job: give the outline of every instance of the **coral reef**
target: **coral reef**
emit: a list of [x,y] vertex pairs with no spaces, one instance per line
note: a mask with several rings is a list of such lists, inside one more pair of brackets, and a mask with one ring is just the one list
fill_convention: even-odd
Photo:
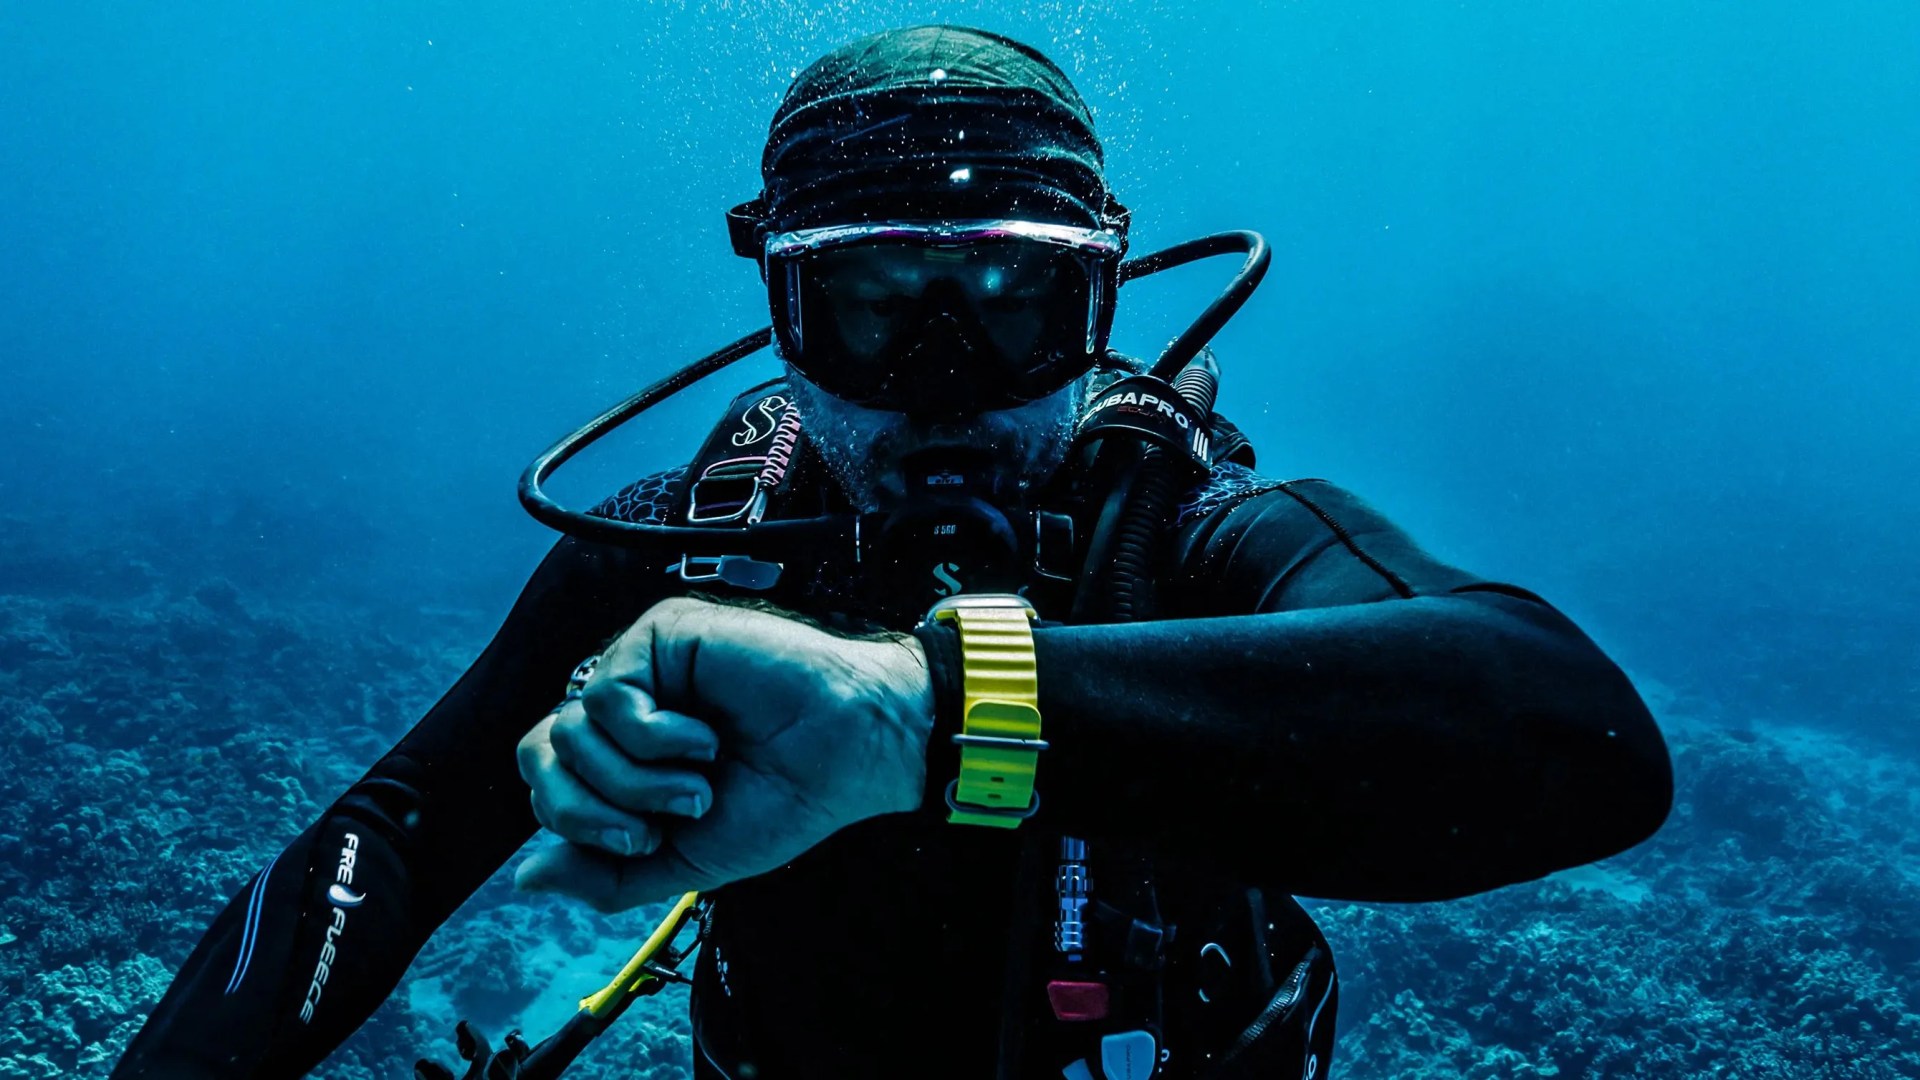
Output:
[[[405,730],[486,638],[489,617],[470,611],[370,611],[327,594],[279,593],[167,564],[165,553],[130,542],[74,549],[25,542],[0,555],[1,799],[11,810],[0,824],[0,1078],[103,1077],[218,907]],[[1655,841],[1610,862],[1451,904],[1396,906],[1319,903],[1314,908],[1338,951],[1344,979],[1340,1075],[1372,1078],[1601,1076],[1920,1077],[1920,766],[1851,735],[1783,726],[1737,728],[1731,703],[1711,717],[1697,694],[1671,726],[1681,794],[1672,823]],[[650,925],[648,911],[607,919],[553,899],[516,897],[503,870],[433,939],[389,1003],[314,1075],[339,1080],[401,1077],[421,1053],[452,1061],[452,1022],[470,1016],[496,1037],[515,1024],[542,1035],[612,971]],[[683,991],[671,991],[636,1008],[577,1066],[580,1080],[686,1077],[691,1051]]]
[[[12,809],[0,824],[0,1078],[104,1077],[211,918],[256,870],[393,743],[448,685],[492,628],[474,611],[393,607],[377,611],[294,575],[241,587],[206,570],[212,557],[171,552],[165,537],[121,535],[92,544],[50,544],[14,517],[0,525],[0,706],[8,751],[0,756],[0,799]],[[598,988],[650,926],[643,912],[612,920],[547,897],[529,902],[511,893],[509,866],[475,896],[424,950],[404,986],[313,1075],[338,1080],[408,1077],[416,1056],[453,1057],[452,1024],[467,1015],[499,1034],[532,1006],[561,1001],[556,1023],[582,993]],[[594,1058],[609,1076],[683,1077],[691,1054],[683,991],[637,1006]]]
[[1920,767],[1823,734],[1790,729],[1735,731],[1680,724],[1672,732],[1680,790],[1674,818],[1652,842],[1607,863],[1456,903],[1394,907],[1320,904],[1315,911],[1340,957],[1345,979],[1342,1069],[1355,1077],[1465,1076],[1920,1077],[1920,839],[1913,834]]

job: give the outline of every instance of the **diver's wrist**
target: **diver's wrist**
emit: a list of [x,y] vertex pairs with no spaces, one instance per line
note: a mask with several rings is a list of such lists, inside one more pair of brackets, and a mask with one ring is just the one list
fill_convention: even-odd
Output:
[[921,800],[918,810],[946,817],[945,789],[960,768],[959,747],[951,737],[962,732],[964,704],[963,663],[958,632],[951,624],[923,623],[911,631],[924,652],[931,691],[932,723],[924,759],[925,771]]
[[927,656],[921,643],[912,636],[903,635],[898,640],[896,655],[903,656],[898,669],[901,692],[897,697],[898,708],[897,719],[908,747],[902,797],[905,802],[901,809],[906,812],[916,811],[924,805],[924,793],[927,782],[927,751],[935,725],[935,703]]
[[880,640],[868,640],[854,645],[868,656],[859,666],[868,700],[863,711],[872,719],[867,752],[872,765],[869,774],[874,786],[873,803],[876,813],[912,812],[924,806],[928,747],[935,724],[935,697],[928,670],[928,658],[920,641],[905,633]]

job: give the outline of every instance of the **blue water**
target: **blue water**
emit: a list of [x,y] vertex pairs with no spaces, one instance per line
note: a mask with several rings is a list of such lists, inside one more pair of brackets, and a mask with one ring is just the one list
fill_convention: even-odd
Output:
[[[0,592],[20,648],[0,654],[0,693],[10,724],[124,653],[31,636],[83,602],[98,620],[149,619],[216,579],[252,608],[307,612],[285,634],[370,626],[428,651],[417,680],[369,707],[374,735],[339,754],[343,777],[368,764],[477,648],[550,538],[513,504],[515,475],[551,439],[648,379],[761,323],[764,302],[752,266],[730,255],[720,212],[755,193],[764,126],[789,76],[823,50],[883,25],[949,20],[1009,32],[1057,58],[1093,105],[1140,251],[1225,227],[1262,230],[1276,247],[1269,284],[1215,344],[1227,373],[1222,409],[1255,438],[1265,472],[1331,477],[1369,497],[1438,554],[1551,597],[1628,667],[1677,729],[1778,741],[1811,791],[1825,773],[1874,788],[1818,795],[1881,884],[1860,890],[1855,919],[1918,902],[1920,852],[1903,817],[1920,702],[1920,594],[1906,548],[1920,521],[1920,6],[1902,2],[1495,4],[886,3],[649,3],[330,5],[27,3],[0,5]],[[579,500],[684,457],[735,380],[685,400],[581,464],[560,489]],[[1117,344],[1150,353],[1220,279],[1205,266],[1128,290]],[[1395,971],[1376,967],[1341,1019],[1379,1045],[1392,1037]],[[1876,950],[1896,1015],[1920,1013],[1920,979],[1898,933]],[[125,1016],[60,1049],[32,1034],[0,1051],[74,1070]],[[1661,854],[1668,875],[1725,856],[1704,833]],[[40,805],[27,833],[81,813],[72,792]],[[37,917],[0,906],[0,937],[27,942]],[[186,698],[215,691],[213,668],[173,675]],[[1799,1022],[1785,1004],[1750,1021],[1770,1031]],[[1846,1075],[1912,1075],[1888,1056]],[[1528,1045],[1491,1022],[1468,1041]],[[1393,959],[1358,943],[1348,970]],[[244,841],[263,852],[286,839],[263,826]],[[1834,949],[1866,956],[1845,930]]]

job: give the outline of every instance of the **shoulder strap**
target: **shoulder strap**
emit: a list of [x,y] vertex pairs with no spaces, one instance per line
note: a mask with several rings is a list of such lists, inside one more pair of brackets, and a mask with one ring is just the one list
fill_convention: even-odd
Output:
[[1250,469],[1255,467],[1256,461],[1254,449],[1250,439],[1225,417],[1216,412],[1211,416],[1212,442],[1211,465],[1234,464]]
[[800,437],[800,418],[783,381],[777,377],[737,395],[716,427],[709,434],[687,469],[687,480],[673,514],[675,524],[704,525],[756,524],[766,512],[768,501],[788,484]]

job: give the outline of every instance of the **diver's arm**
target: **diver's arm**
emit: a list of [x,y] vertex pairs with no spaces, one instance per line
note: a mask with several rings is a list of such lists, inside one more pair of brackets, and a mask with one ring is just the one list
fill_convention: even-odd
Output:
[[[1563,615],[1523,590],[1482,582],[1423,553],[1387,521],[1346,492],[1316,481],[1252,497],[1183,529],[1176,573],[1159,582],[1162,596],[1184,600],[1180,612],[1214,615],[1132,624],[1042,628],[1035,633],[1046,739],[1037,780],[1047,827],[1074,835],[1135,837],[1236,870],[1261,884],[1305,896],[1400,901],[1444,899],[1513,883],[1616,853],[1652,834],[1669,810],[1672,778],[1665,743],[1625,675]],[[926,806],[937,811],[958,763],[949,739],[957,724],[959,656],[952,631],[923,631],[941,714],[931,747]]]
[[112,1074],[118,1080],[137,1077],[189,1080],[298,1077],[322,1060],[383,1002],[433,931],[534,833],[536,826],[516,764],[516,743],[561,697],[571,668],[634,618],[652,598],[636,595],[620,551],[564,539],[538,568],[496,637],[465,675],[405,738],[248,885],[214,921]]

